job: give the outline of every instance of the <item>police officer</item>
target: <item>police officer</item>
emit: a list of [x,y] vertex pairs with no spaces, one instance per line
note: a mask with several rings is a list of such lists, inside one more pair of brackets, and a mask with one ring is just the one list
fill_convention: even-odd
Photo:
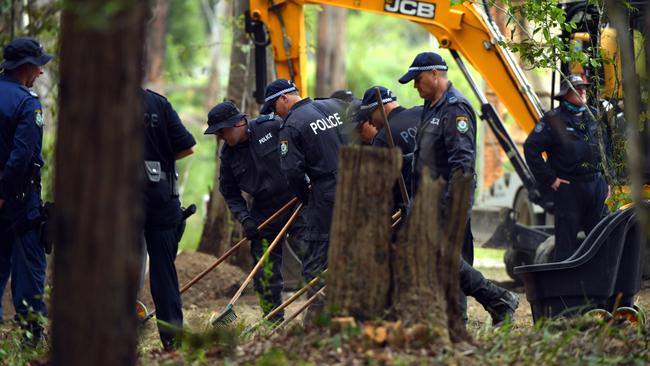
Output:
[[[450,182],[453,172],[460,170],[467,174],[475,175],[476,127],[475,113],[469,102],[452,84],[447,78],[447,65],[440,55],[432,52],[425,52],[417,55],[408,70],[398,81],[404,85],[414,79],[414,85],[425,102],[417,132],[413,168],[414,193],[424,168],[428,168],[434,179],[441,177]],[[494,324],[501,323],[505,318],[513,316],[518,304],[518,298],[510,292],[496,286],[484,278],[481,273],[470,266],[473,261],[473,240],[468,212],[465,239],[463,243],[460,272],[462,293],[475,297],[491,315]],[[443,207],[448,207],[451,196],[449,191],[453,184],[448,184],[443,197]],[[466,297],[461,295],[461,310],[466,314]]]
[[155,305],[157,318],[165,323],[173,325],[174,329],[159,322],[158,328],[165,351],[173,351],[180,346],[179,328],[183,325],[182,305],[175,263],[181,233],[182,214],[177,184],[177,175],[175,169],[175,161],[191,155],[196,141],[183,125],[178,115],[165,97],[147,89],[142,91],[142,97],[144,116],[143,120],[145,129],[145,170],[147,179],[145,193],[145,220],[144,235],[150,262],[150,283],[152,297]]
[[[577,250],[577,233],[582,229],[587,235],[606,213],[605,201],[608,190],[606,182],[602,174],[602,168],[597,135],[598,124],[587,112],[587,104],[586,90],[588,83],[579,75],[575,74],[568,77],[563,83],[558,94],[554,98],[561,101],[560,106],[548,112],[542,117],[524,143],[524,152],[526,160],[538,182],[543,186],[550,189],[553,195],[555,220],[555,261],[563,261]],[[542,156],[543,152],[547,152],[547,161]]]
[[[261,230],[256,229],[259,225],[278,210],[293,197],[280,168],[280,157],[278,151],[278,132],[282,121],[272,115],[263,115],[255,119],[248,121],[245,114],[241,113],[232,102],[226,101],[215,106],[208,114],[208,127],[204,134],[215,134],[225,142],[220,155],[220,165],[219,188],[232,214],[243,226],[246,236],[251,242],[251,254],[256,263],[261,258],[266,249],[262,241],[266,240],[268,246],[276,237],[290,216],[292,210],[287,210],[284,214]],[[278,245],[270,254],[269,260],[271,272],[270,276],[266,275],[264,270],[259,270],[254,279],[254,286],[260,300],[260,305],[265,315],[282,303],[283,278],[281,273],[282,261],[282,245]],[[290,236],[299,236],[301,216],[299,215],[290,230]],[[253,199],[250,209],[242,196],[242,191],[250,194]],[[283,319],[284,313],[280,312],[271,322],[277,322]]]
[[347,89],[339,89],[341,90],[337,90],[330,95],[330,98],[339,99],[347,103],[351,103],[356,100],[359,100],[354,95],[352,91]]
[[[403,161],[402,174],[404,178],[408,194],[411,195],[411,169],[416,133],[422,111],[422,107],[420,106],[407,109],[399,105],[397,98],[390,90],[382,86],[368,88],[364,94],[360,108],[360,111],[378,131],[372,142],[372,146],[381,147],[389,147],[386,131],[384,127],[384,121],[376,97],[376,89],[379,89],[385,113],[387,117],[394,142],[396,147],[400,148],[403,156]],[[397,185],[394,190],[394,202],[397,207],[402,203],[402,197]]]
[[25,337],[26,344],[33,346],[41,340],[42,327],[34,317],[29,315],[30,310],[46,316],[46,309],[43,299],[46,259],[39,232],[42,204],[40,195],[41,187],[40,180],[43,163],[42,146],[44,120],[42,107],[37,94],[30,90],[36,80],[43,72],[42,67],[51,60],[52,56],[44,52],[43,47],[33,38],[26,37],[15,39],[4,48],[4,61],[0,66],[3,72],[0,76],[0,289],[0,298],[10,277],[12,281],[12,296],[17,319],[22,327],[32,332],[33,338]]
[[[336,176],[338,161],[338,150],[345,142],[340,129],[343,124],[343,117],[348,104],[338,99],[313,100],[309,98],[302,99],[298,94],[298,90],[294,83],[285,79],[278,79],[269,84],[266,89],[264,102],[261,113],[273,112],[284,119],[280,129],[280,143],[281,167],[292,191],[303,203],[307,204],[307,225],[305,239],[309,247],[308,257],[303,263],[303,274],[306,279],[312,278],[327,268],[327,255],[335,194]],[[322,301],[317,301],[308,311],[306,315],[307,323],[323,307]],[[312,294],[318,289],[311,288]]]
[[361,101],[359,100],[354,100],[349,105],[346,111],[346,121],[350,122],[348,127],[344,126],[344,130],[350,130],[345,133],[349,143],[356,143],[362,145],[371,145],[375,136],[378,131],[376,127],[372,124],[371,124],[368,116],[360,111]]

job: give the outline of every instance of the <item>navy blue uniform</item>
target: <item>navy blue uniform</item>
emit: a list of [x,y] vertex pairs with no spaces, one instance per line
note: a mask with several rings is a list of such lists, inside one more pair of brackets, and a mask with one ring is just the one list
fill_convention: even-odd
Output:
[[[221,151],[220,164],[219,188],[234,217],[242,223],[251,217],[258,226],[290,200],[293,196],[281,171],[278,148],[279,130],[282,120],[269,115],[264,115],[248,122],[248,140],[233,146],[224,145]],[[270,254],[272,274],[269,278],[260,270],[254,278],[255,291],[262,297],[262,310],[266,314],[281,303],[281,294],[283,287],[283,280],[281,272],[282,260],[282,245],[278,245]],[[288,219],[292,211],[287,209],[284,214],[260,231],[260,238],[251,241],[251,253],[256,262],[260,259],[264,252],[263,240],[267,240],[269,244],[274,240]],[[303,225],[300,214],[292,225],[290,232],[291,237],[300,236],[299,232]],[[253,199],[250,209],[241,193],[249,193]]]
[[[525,141],[524,148],[525,158],[535,177],[543,187],[550,187],[557,177],[566,180],[571,184],[560,184],[558,190],[554,192],[555,236],[555,260],[560,261],[569,257],[577,248],[577,233],[582,229],[587,235],[606,213],[605,201],[607,194],[607,185],[601,173],[602,169],[597,136],[597,123],[585,112],[578,115],[568,109],[564,101],[561,106],[545,114]],[[547,152],[548,160],[544,161],[541,152]]]
[[[460,169],[466,174],[475,175],[476,143],[476,120],[474,111],[468,100],[450,82],[447,90],[438,102],[434,105],[427,101],[424,107],[417,133],[417,142],[414,154],[414,180],[414,193],[425,165],[434,179],[441,177],[449,183],[453,172]],[[473,263],[473,239],[471,231],[471,222],[469,216],[462,250],[466,262]],[[448,184],[443,197],[443,207],[449,204],[451,184]]]
[[[156,309],[156,318],[181,328],[183,320],[182,306],[175,264],[175,260],[178,247],[182,211],[176,185],[175,156],[197,144],[192,136],[183,125],[179,117],[166,98],[147,89],[143,94],[143,103],[145,135],[145,166],[147,177],[145,196],[145,227],[144,234],[150,261],[150,277],[151,293]],[[159,325],[160,336],[165,348],[179,346],[175,331]]]
[[[476,120],[474,111],[467,99],[449,82],[447,90],[438,102],[434,106],[429,102],[425,103],[420,124],[418,128],[414,156],[414,182],[415,192],[424,167],[428,168],[433,178],[443,177],[448,183],[443,199],[443,209],[449,206],[451,195],[450,189],[452,173],[460,169],[466,174],[475,174],[476,142]],[[460,296],[460,308],[465,317],[467,305],[465,294],[472,296],[492,314],[492,310],[499,304],[506,291],[496,286],[489,281],[478,271],[471,266],[473,262],[473,239],[469,209],[459,271],[460,275],[460,284],[462,292]]]
[[[308,281],[327,267],[327,255],[335,194],[336,176],[338,165],[338,152],[344,141],[340,129],[343,125],[344,112],[347,106],[345,102],[335,99],[312,100],[308,97],[295,104],[285,118],[280,131],[280,145],[281,167],[291,189],[307,207],[305,240],[309,247],[308,257],[303,263],[303,275]],[[311,293],[318,289],[312,288]]]
[[[407,109],[401,106],[399,106],[390,111],[387,117],[395,145],[402,150],[403,160],[402,174],[404,178],[409,197],[412,197],[412,181],[411,183],[413,152],[415,148],[417,128],[419,124],[423,108],[420,106]],[[375,136],[372,142],[372,146],[383,147],[389,147],[385,130],[383,127]],[[393,190],[393,197],[395,206],[398,206],[402,201],[402,197],[398,186],[396,185]]]
[[[0,76],[0,199],[5,201],[0,211],[0,297],[3,293],[10,276],[13,302],[17,318],[26,317],[30,309],[38,313],[47,314],[43,300],[46,260],[44,248],[41,244],[38,227],[40,223],[42,203],[40,197],[40,169],[44,164],[41,153],[43,133],[43,112],[38,96],[16,80],[8,76]],[[33,322],[27,322],[35,337],[40,337],[40,325]]]

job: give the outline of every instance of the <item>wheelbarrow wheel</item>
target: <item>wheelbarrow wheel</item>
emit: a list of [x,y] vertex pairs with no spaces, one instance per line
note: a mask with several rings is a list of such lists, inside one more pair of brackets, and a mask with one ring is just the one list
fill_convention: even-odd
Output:
[[641,317],[637,310],[632,307],[619,307],[614,311],[612,315],[614,319],[623,323],[628,322],[632,325],[641,325],[642,323]]
[[594,319],[602,321],[608,321],[612,319],[612,314],[608,311],[603,309],[597,308],[598,309],[593,309],[585,313],[585,316],[594,318]]

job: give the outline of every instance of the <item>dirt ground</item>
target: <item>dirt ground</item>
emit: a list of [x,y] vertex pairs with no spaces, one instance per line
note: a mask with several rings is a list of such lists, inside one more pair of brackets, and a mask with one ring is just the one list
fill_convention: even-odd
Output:
[[[223,262],[214,272],[209,274],[200,282],[183,294],[183,304],[186,327],[191,331],[198,332],[207,329],[211,314],[221,312],[229,300],[246,276],[243,270]],[[482,271],[486,277],[515,292],[520,297],[520,305],[516,312],[515,327],[528,327],[533,325],[530,307],[526,300],[523,286],[515,286],[513,281],[509,279],[504,268],[493,264],[482,268],[480,260],[478,269]],[[200,253],[184,252],[178,255],[176,263],[180,283],[184,284],[215,261],[215,257]],[[245,325],[253,324],[260,319],[261,313],[257,304],[257,300],[250,285],[246,292],[235,305],[235,311],[238,317],[238,321]],[[143,326],[140,340],[139,351],[141,355],[155,354],[160,348],[155,322],[149,321]],[[468,313],[470,321],[468,325],[471,332],[483,328],[489,321],[489,315],[474,299],[470,298]],[[636,301],[645,309],[650,309],[650,281],[645,281]],[[8,285],[3,298],[4,319],[8,319],[13,316],[12,300]],[[143,290],[137,297],[144,302],[150,311],[154,309],[149,290],[149,284],[147,279]],[[303,303],[304,299],[296,302],[288,308],[286,314],[291,314]],[[287,292],[285,298],[291,295]],[[296,321],[301,321],[299,316]]]

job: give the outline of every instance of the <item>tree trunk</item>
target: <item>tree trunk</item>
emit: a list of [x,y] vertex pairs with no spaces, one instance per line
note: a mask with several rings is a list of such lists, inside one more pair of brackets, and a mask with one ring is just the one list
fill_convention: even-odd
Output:
[[346,40],[346,30],[347,10],[331,6],[324,6],[318,17],[318,40],[316,53],[317,63],[316,86],[315,95],[319,97],[327,97],[336,90],[346,88],[345,50]]
[[380,149],[369,147],[349,146],[341,149],[340,153],[336,194],[328,258],[329,268],[327,283],[327,301],[329,305],[335,305],[343,315],[350,315],[363,320],[383,317],[388,306],[390,275],[389,250],[391,238],[391,227],[392,203],[384,197],[392,197],[392,190],[401,168],[401,154],[396,150]]
[[137,323],[134,310],[139,272],[138,252],[140,228],[138,224],[142,222],[141,193],[142,157],[141,105],[142,48],[147,11],[145,2],[121,1],[120,11],[113,14],[101,13],[105,2],[97,0],[69,0],[64,11],[62,25],[59,142],[56,149],[56,166],[55,197],[57,202],[56,233],[57,252],[55,257],[54,288],[52,303],[52,356],[54,365],[133,365],[136,361],[136,335]]
[[154,0],[153,16],[149,23],[148,31],[146,40],[147,42],[146,79],[151,89],[158,91],[164,91],[164,67],[166,44],[166,39],[168,19],[169,14],[170,0]]
[[216,162],[216,171],[213,186],[210,190],[210,197],[207,206],[207,212],[199,245],[197,251],[210,254],[217,256],[226,251],[233,240],[231,226],[233,225],[233,221],[227,207],[224,199],[219,190],[219,171],[220,161],[219,156],[221,143],[217,143],[215,158]]
[[438,263],[437,267],[439,280],[444,289],[444,297],[447,301],[447,318],[450,338],[455,343],[469,338],[466,329],[459,306],[460,277],[459,272],[462,246],[466,232],[466,228],[469,211],[471,210],[471,196],[473,192],[472,185],[473,177],[463,174],[458,169],[453,175],[451,181],[451,200],[447,209],[443,224],[440,230],[444,230],[444,238],[443,245],[439,245]]
[[468,338],[458,305],[459,298],[459,266],[471,191],[471,177],[464,177],[459,173],[453,177],[452,202],[446,219],[441,216],[441,207],[437,203],[441,201],[445,186],[444,180],[432,181],[428,172],[423,172],[420,187],[414,200],[409,220],[396,248],[393,282],[394,291],[392,296],[395,316],[408,326],[423,322],[429,326],[434,340],[443,345],[448,345],[452,341],[457,342]]
[[[643,185],[650,179],[650,139],[649,135],[650,124],[646,117],[645,121],[639,120],[642,113],[650,113],[650,104],[642,99],[643,90],[650,90],[650,78],[645,78],[646,85],[641,84],[642,79],[637,75],[635,66],[636,62],[633,38],[630,34],[630,21],[628,11],[624,3],[614,0],[607,0],[605,4],[608,17],[619,36],[617,37],[622,65],[633,65],[622,69],[622,78],[625,122],[627,129],[628,168],[630,179],[632,196],[637,206],[646,246],[645,268],[648,269],[650,261],[650,213],[647,205],[639,204],[643,201],[642,196]],[[650,68],[650,42],[646,37],[644,47],[646,63],[646,75]],[[645,23],[646,27],[650,25],[650,8],[647,8],[645,16]]]
[[210,63],[208,71],[208,82],[205,89],[205,94],[203,104],[205,109],[208,110],[219,102],[219,93],[221,78],[219,66],[222,36],[224,32],[224,28],[223,24],[230,20],[230,5],[228,1],[220,0],[213,1],[203,0],[201,2],[204,14],[206,18],[210,31]]
[[441,221],[439,204],[431,204],[440,202],[445,184],[440,180],[433,182],[428,174],[423,174],[422,183],[414,200],[410,217],[400,236],[399,243],[396,247],[395,254],[393,303],[395,316],[404,322],[405,326],[426,322],[430,324],[434,334],[445,344],[449,343],[447,324],[446,304],[444,288],[439,277],[439,263],[440,247],[446,245],[443,233],[438,225],[431,225]]

